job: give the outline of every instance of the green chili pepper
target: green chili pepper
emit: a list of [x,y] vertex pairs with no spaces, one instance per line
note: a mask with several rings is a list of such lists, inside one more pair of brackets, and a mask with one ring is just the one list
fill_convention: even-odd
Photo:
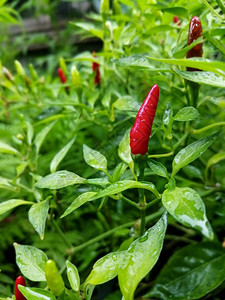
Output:
[[45,269],[45,275],[48,286],[53,294],[56,296],[60,296],[63,292],[65,288],[63,280],[61,275],[60,275],[56,265],[54,261],[53,260],[49,260],[46,262]]

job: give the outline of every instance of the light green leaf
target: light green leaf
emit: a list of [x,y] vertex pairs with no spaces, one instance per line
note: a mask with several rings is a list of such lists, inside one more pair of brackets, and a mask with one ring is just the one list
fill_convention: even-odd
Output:
[[153,184],[149,182],[140,182],[129,180],[124,180],[122,181],[121,181],[114,183],[105,189],[95,195],[92,199],[93,200],[107,196],[109,196],[117,194],[122,192],[128,189],[135,188],[139,188],[146,189],[150,191],[156,195],[156,197],[160,197],[160,196],[157,190]]
[[131,155],[130,141],[130,137],[129,132],[130,134],[129,130],[124,136],[122,140],[119,145],[118,152],[118,154],[122,161],[123,161],[128,164],[128,165],[131,170],[132,174],[134,174],[134,162]]
[[51,123],[42,129],[37,135],[34,141],[34,143],[36,147],[36,153],[38,154],[43,143],[47,135],[53,127],[55,125],[56,121],[52,123]]
[[173,57],[176,58],[183,58],[189,50],[193,48],[195,46],[201,43],[203,43],[203,37],[199,37],[198,39],[194,41],[189,45],[173,53]]
[[153,267],[157,261],[159,257],[163,244],[165,234],[167,226],[167,219],[165,213],[164,216],[152,227],[145,232],[145,234],[133,242],[125,253],[126,254],[121,261],[118,272],[118,276],[119,284],[121,291],[125,300],[133,300],[133,296],[136,289],[139,283],[149,272]]
[[222,160],[224,160],[225,158],[225,152],[220,152],[214,155],[209,159],[207,163],[206,172],[208,171],[208,170],[211,166],[216,164]]
[[101,30],[93,24],[91,23],[77,22],[75,23],[71,23],[71,24],[81,28],[89,32],[95,36],[96,36],[102,40],[103,40],[103,31]]
[[189,107],[185,107],[179,110],[175,116],[172,118],[176,121],[188,121],[195,120],[200,118],[200,115],[197,109],[191,106],[187,106]]
[[27,139],[28,145],[31,145],[32,144],[33,134],[34,136],[34,131],[33,127],[31,123],[27,121],[26,123],[27,131]]
[[0,153],[6,153],[15,155],[20,156],[22,155],[16,150],[16,149],[9,145],[1,141],[0,142]]
[[92,167],[96,169],[100,170],[104,172],[107,172],[107,161],[104,155],[103,155],[99,152],[90,148],[84,144],[83,147],[83,153],[85,162]]
[[48,214],[49,206],[49,201],[47,198],[46,200],[39,203],[33,204],[28,213],[28,217],[30,222],[39,235],[42,241],[44,238],[45,225]]
[[66,263],[67,269],[67,273],[68,279],[70,283],[70,285],[73,290],[78,292],[80,287],[80,279],[78,271],[75,265],[74,265],[69,261],[67,259]]
[[71,204],[66,210],[61,217],[62,218],[68,215],[81,206],[85,203],[91,200],[93,200],[92,197],[96,194],[98,194],[95,192],[88,192],[84,193],[78,196]]
[[22,245],[20,245],[16,243],[14,243],[15,250],[16,254],[16,262],[20,270],[25,277],[32,281],[46,281],[45,276],[45,265],[48,259],[45,253],[42,251],[32,246]]
[[193,161],[205,152],[210,145],[216,140],[216,135],[211,135],[207,137],[192,143],[178,152],[176,156],[174,158],[172,165],[173,168],[172,175],[173,176],[183,167],[187,165],[191,162]]
[[36,183],[35,186],[39,188],[59,189],[65,187],[72,185],[77,184],[83,183],[85,180],[86,179],[82,178],[76,174],[65,170],[62,170],[46,176]]
[[184,78],[190,81],[196,82],[200,84],[207,84],[207,85],[219,87],[224,88],[225,86],[225,77],[217,74],[216,73],[201,71],[181,71],[176,69],[175,72]]
[[115,108],[122,111],[128,111],[128,110],[137,112],[140,107],[139,103],[132,98],[134,97],[128,96],[123,96],[119,98],[113,103],[112,108]]
[[25,296],[27,300],[54,300],[56,299],[54,295],[49,291],[43,290],[45,289],[35,288],[31,288],[19,285],[19,289],[21,293]]
[[168,179],[169,178],[166,167],[162,164],[161,163],[151,159],[147,161],[147,162],[149,166],[152,170],[155,173],[160,176],[164,177]]
[[168,64],[178,65],[186,67],[190,67],[195,68],[202,70],[209,71],[220,74],[221,75],[225,75],[224,73],[225,71],[225,63],[220,61],[213,61],[206,59],[198,57],[199,58],[181,59],[160,59],[149,57],[149,59],[150,59]]
[[112,279],[117,276],[118,272],[118,269],[120,264],[124,258],[126,253],[122,252],[112,252],[101,258],[94,264],[93,269],[88,277],[85,282],[85,285],[89,284],[94,285],[102,284]]
[[51,162],[50,166],[50,170],[52,174],[53,173],[56,172],[57,168],[60,163],[64,158],[73,144],[75,140],[75,138],[74,138],[66,145],[56,154]]
[[170,7],[166,8],[164,8],[160,9],[164,12],[165,12],[178,16],[182,17],[186,17],[186,18],[188,17],[188,13],[187,9],[186,9],[183,7]]
[[163,116],[163,124],[166,124],[164,125],[169,126],[171,124],[173,115],[173,110],[171,105],[170,102],[168,102],[165,110]]
[[125,67],[134,67],[149,68],[154,70],[153,66],[152,65],[146,57],[147,54],[139,54],[135,55],[118,59],[116,60],[114,60],[112,61],[118,65]]
[[192,189],[187,187],[181,188],[176,187],[175,189],[171,190],[165,190],[162,196],[162,202],[165,207],[170,214],[179,222],[185,226],[194,228],[199,231],[209,239],[213,239],[214,234],[210,224],[206,216],[205,206],[200,196],[196,191]]
[[34,202],[27,201],[19,199],[13,199],[5,201],[1,203],[0,204],[0,215],[3,214],[8,211],[15,208],[16,207],[22,205],[32,205]]

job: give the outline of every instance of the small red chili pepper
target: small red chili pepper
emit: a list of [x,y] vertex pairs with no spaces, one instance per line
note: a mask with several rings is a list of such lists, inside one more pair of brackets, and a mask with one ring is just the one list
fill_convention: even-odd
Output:
[[173,23],[178,25],[179,27],[181,24],[180,20],[178,16],[174,16],[173,19]]
[[[189,26],[188,42],[187,45],[189,45],[191,44],[200,37],[202,36],[202,27],[200,19],[196,16],[193,16],[191,20]],[[195,46],[187,52],[186,56],[187,58],[198,57],[202,57],[203,51],[203,43],[201,43]],[[190,71],[199,71],[199,69],[192,68],[188,67],[187,70]]]
[[15,292],[14,292],[16,300],[26,300],[26,299],[19,290],[18,287],[18,285],[26,286],[25,280],[24,280],[23,276],[20,276],[16,278],[15,283]]
[[58,68],[57,73],[58,71],[58,75],[62,83],[66,83],[67,79],[66,76],[61,68]]
[[152,128],[152,126],[158,102],[159,94],[159,89],[158,85],[154,85],[150,90],[145,100],[139,110],[134,124],[130,132],[130,142],[131,152],[133,155],[142,154],[140,155],[145,155],[148,150],[148,143]]
[[[92,64],[92,68],[93,72],[95,72],[94,84],[99,85],[100,85],[101,81],[100,70],[100,66],[97,62],[93,62]],[[93,50],[93,57],[97,58],[95,57],[97,57],[95,52]]]

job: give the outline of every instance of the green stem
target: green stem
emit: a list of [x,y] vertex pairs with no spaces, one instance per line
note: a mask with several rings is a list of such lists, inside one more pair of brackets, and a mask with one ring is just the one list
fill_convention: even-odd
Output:
[[217,3],[222,12],[225,14],[225,7],[221,0],[216,0]]
[[207,6],[210,11],[216,15],[219,19],[223,20],[223,19],[213,8],[206,0],[202,0],[203,3]]
[[67,246],[67,247],[71,248],[73,247],[71,243],[67,240],[64,234],[58,225],[56,221],[52,218],[52,220],[51,220],[53,225],[54,225],[55,228],[58,233]]
[[200,134],[206,131],[207,131],[212,128],[220,126],[224,126],[225,124],[225,122],[216,122],[218,123],[214,123],[199,129],[192,129],[191,132],[193,134]]
[[[102,240],[113,234],[119,230],[123,229],[124,228],[130,227],[134,225],[135,221],[130,221],[132,222],[129,222],[114,228],[92,239],[78,246],[72,247],[70,251],[71,256],[72,255],[84,249],[89,246]],[[157,218],[163,214],[165,210],[164,209],[163,207],[156,212],[146,217],[146,223],[147,223]]]
[[152,206],[160,201],[160,198],[157,198],[153,200],[146,205],[146,209]]
[[[142,189],[138,189],[139,195],[139,204],[141,215],[140,233],[140,236],[144,233],[145,229],[145,216],[146,204],[145,191]],[[140,170],[140,174],[138,180],[140,181],[144,179],[144,171],[146,162],[145,157],[141,162],[140,160],[139,166]]]
[[157,158],[164,157],[168,157],[174,154],[174,152],[172,151],[167,153],[161,154],[159,154],[149,155],[148,158]]
[[127,198],[121,194],[120,197],[120,198],[124,200],[128,203],[136,208],[140,209],[139,205],[131,200]]

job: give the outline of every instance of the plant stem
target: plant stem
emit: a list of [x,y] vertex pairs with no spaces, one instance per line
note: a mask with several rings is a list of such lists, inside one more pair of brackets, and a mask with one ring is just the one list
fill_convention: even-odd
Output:
[[[140,236],[144,233],[145,229],[145,218],[146,202],[145,193],[143,189],[138,189],[139,195],[139,204],[141,215],[140,233]],[[138,178],[139,181],[143,180],[144,176],[144,172],[146,161],[144,157],[144,160],[140,161],[139,166],[140,170],[140,174]]]
[[58,225],[56,221],[52,218],[52,220],[51,220],[53,225],[54,225],[55,228],[58,233],[67,246],[67,247],[71,248],[73,247],[71,243],[67,240],[64,234]]
[[139,209],[140,209],[139,205],[133,201],[127,198],[121,194],[120,196],[122,200],[123,199],[124,200],[131,205]]
[[191,132],[193,134],[200,134],[206,131],[207,131],[212,128],[220,126],[224,126],[225,124],[225,122],[216,122],[218,123],[214,123],[199,129],[192,129]]
[[[134,225],[135,221],[130,221],[132,222],[129,222],[114,228],[92,239],[78,246],[72,247],[71,246],[70,254],[72,255],[95,243],[100,241],[104,239],[113,234],[119,230],[123,228],[130,227]],[[157,218],[163,214],[165,210],[164,209],[163,207],[156,212],[146,217],[146,223],[147,223]]]
[[146,209],[152,206],[160,201],[160,198],[157,198],[153,200],[146,205]]
[[174,154],[174,152],[172,151],[167,153],[161,154],[159,154],[149,155],[148,158],[157,158],[164,157],[168,157]]

